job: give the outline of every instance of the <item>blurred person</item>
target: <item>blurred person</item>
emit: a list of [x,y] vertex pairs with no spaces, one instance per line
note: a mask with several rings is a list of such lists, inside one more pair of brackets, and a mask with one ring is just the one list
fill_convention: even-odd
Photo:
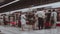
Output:
[[35,27],[34,26],[35,30],[38,30],[38,16],[35,15],[35,23],[34,25]]
[[24,13],[22,13],[21,16],[21,25],[22,31],[24,31],[24,27],[26,24],[26,17]]
[[18,22],[18,27],[21,27],[21,10],[19,15],[18,19],[19,17]]
[[34,18],[33,16],[35,22],[33,26],[33,30],[38,30],[38,26],[37,28],[38,24],[38,16],[36,15],[37,11],[37,9],[35,9],[31,12],[34,14]]
[[36,15],[38,16],[38,26],[39,30],[42,29],[43,29],[44,20],[45,18],[45,14],[44,10],[40,11],[37,11]]
[[32,15],[31,15],[33,19],[32,21],[33,25],[32,24],[32,29],[35,30],[35,23],[36,21],[35,12],[32,12]]
[[45,13],[46,17],[45,25],[45,29],[51,28],[50,23],[51,25],[51,12],[50,8],[46,14]]
[[51,27],[55,28],[56,27],[57,19],[57,11],[54,9],[53,8],[51,15],[51,17],[53,21],[52,24],[54,25]]
[[21,15],[19,15],[18,24],[17,23],[18,27],[21,27]]
[[27,21],[29,22],[28,26],[29,24],[29,30],[28,28],[29,31],[33,29],[34,27],[33,26],[35,22],[34,19],[34,14],[32,12],[29,12],[28,16],[27,14]]
[[32,13],[33,21],[33,25],[32,26],[33,30],[34,30],[38,29],[36,28],[37,24],[37,18],[35,14],[37,11],[36,9],[32,11],[33,15]]
[[7,25],[7,22],[5,16],[3,16],[3,19],[4,25]]

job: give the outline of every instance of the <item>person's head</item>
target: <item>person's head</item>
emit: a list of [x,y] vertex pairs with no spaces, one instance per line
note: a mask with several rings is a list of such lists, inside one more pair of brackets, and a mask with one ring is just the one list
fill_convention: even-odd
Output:
[[55,12],[55,10],[54,8],[52,12]]
[[53,9],[53,13],[54,12],[58,11],[58,9]]
[[50,8],[48,11],[49,12],[51,12]]

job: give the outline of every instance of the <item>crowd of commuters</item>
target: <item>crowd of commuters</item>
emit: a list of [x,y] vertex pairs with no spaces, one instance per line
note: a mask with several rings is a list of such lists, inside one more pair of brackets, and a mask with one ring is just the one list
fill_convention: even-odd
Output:
[[[9,21],[6,21],[5,17],[3,17],[3,20],[4,22],[3,21],[4,25],[10,24],[9,25],[16,26],[16,25],[22,29],[23,32],[25,28],[25,25],[29,26],[28,30],[40,30],[40,29],[48,29],[53,27],[56,27],[56,22],[57,22],[57,11],[55,9],[49,9],[47,10],[47,9],[43,9],[43,10],[32,10],[32,11],[28,11],[28,12],[22,12],[22,11],[20,11],[19,15],[10,16],[9,18],[10,18]],[[15,18],[14,16],[16,16]],[[17,16],[18,16],[18,17]]]

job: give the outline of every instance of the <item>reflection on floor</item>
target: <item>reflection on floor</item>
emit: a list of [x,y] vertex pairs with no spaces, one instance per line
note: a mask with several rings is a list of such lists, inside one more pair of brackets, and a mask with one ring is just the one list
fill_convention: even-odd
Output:
[[60,34],[60,27],[58,27],[55,29],[48,29],[44,30],[46,29],[42,30],[38,30],[36,31],[37,30],[32,31],[34,30],[30,31],[25,30],[27,31],[20,31],[20,28],[15,27],[11,27],[7,26],[8,27],[4,26],[0,26],[0,30],[3,32],[0,32],[0,34]]

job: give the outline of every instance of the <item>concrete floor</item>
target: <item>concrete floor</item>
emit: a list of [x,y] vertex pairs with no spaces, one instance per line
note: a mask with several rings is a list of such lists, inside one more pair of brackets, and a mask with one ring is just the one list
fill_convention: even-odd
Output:
[[32,31],[34,30],[30,31],[26,30],[27,31],[21,31],[21,29],[17,27],[13,27],[5,26],[0,26],[0,30],[1,30],[0,34],[60,34],[60,27],[58,27],[55,29],[48,29],[40,30],[36,30]]

